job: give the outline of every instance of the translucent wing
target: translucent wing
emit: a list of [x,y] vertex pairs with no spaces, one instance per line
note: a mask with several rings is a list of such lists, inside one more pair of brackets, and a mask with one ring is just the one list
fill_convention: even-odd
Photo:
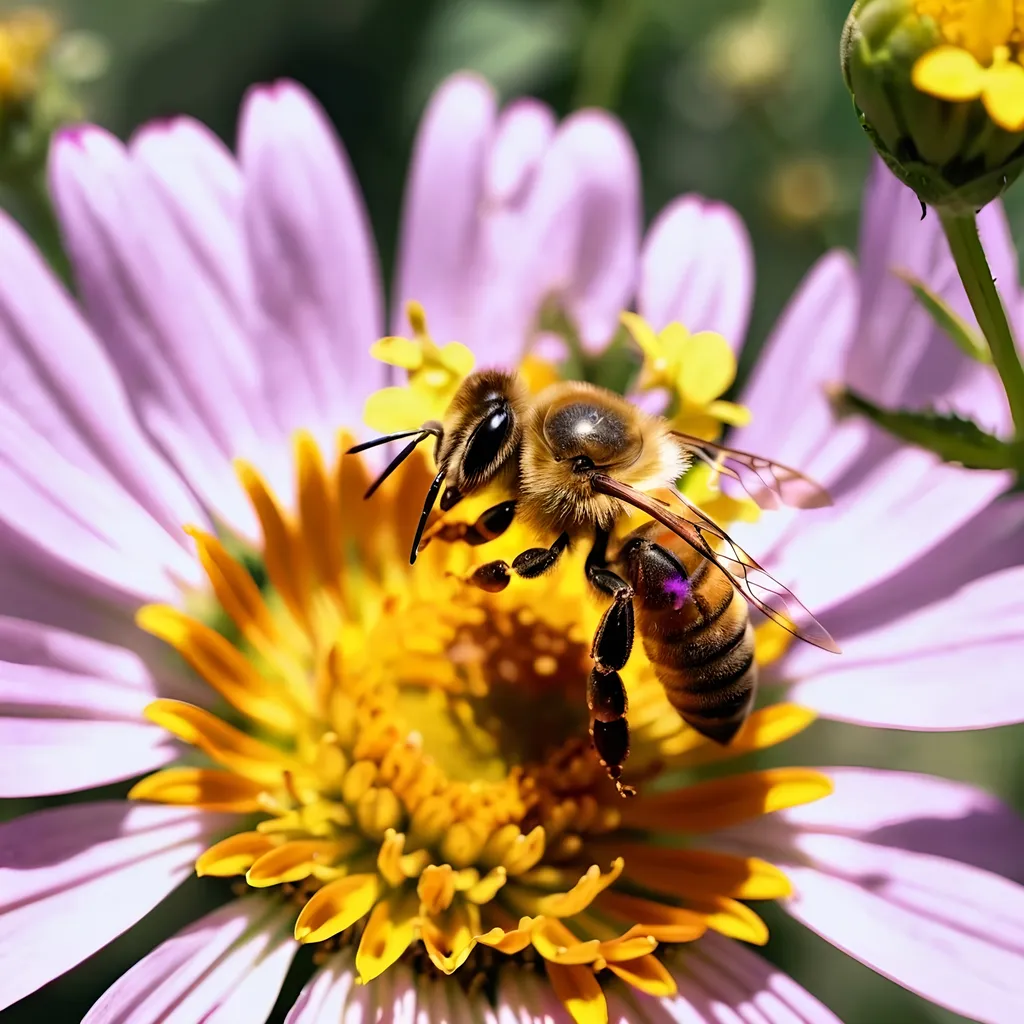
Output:
[[[677,514],[664,501],[599,473],[590,478],[595,489],[625,502],[650,516],[692,547],[727,575],[746,600],[773,621],[800,639],[829,652],[840,653],[840,649],[827,631],[789,590],[773,578],[720,528],[694,506],[686,502],[686,509],[696,517],[696,522]],[[712,542],[719,542],[725,550],[716,552]]]
[[777,509],[780,504],[802,509],[825,507],[831,504],[831,497],[820,485],[795,469],[754,454],[726,447],[673,430],[673,433],[690,452],[717,472],[735,479],[762,509]]

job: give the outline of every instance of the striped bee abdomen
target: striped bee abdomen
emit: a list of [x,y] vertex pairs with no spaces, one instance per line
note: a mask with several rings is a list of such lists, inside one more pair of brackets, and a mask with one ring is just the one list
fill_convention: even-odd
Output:
[[757,668],[754,659],[754,638],[746,602],[725,573],[701,557],[699,553],[673,534],[653,524],[630,537],[619,556],[633,590],[637,632],[672,705],[689,725],[720,744],[729,743],[749,715],[756,694]]

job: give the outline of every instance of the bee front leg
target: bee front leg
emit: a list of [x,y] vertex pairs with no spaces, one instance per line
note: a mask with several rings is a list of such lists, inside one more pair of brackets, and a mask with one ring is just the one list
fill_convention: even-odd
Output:
[[599,591],[612,597],[613,601],[602,618],[594,638],[591,655],[595,663],[588,682],[587,701],[590,714],[590,733],[600,760],[621,796],[634,796],[636,791],[620,781],[622,767],[629,753],[628,703],[626,691],[619,672],[628,662],[634,639],[633,587],[606,566],[608,534],[599,529],[586,564],[587,580]]
[[516,509],[516,500],[509,500],[486,509],[473,523],[457,522],[442,523],[428,532],[420,546],[420,551],[432,540],[437,539],[447,543],[466,543],[472,546],[478,546],[498,538],[512,525]]
[[472,585],[489,592],[495,593],[503,590],[508,586],[513,572],[522,578],[529,579],[536,578],[551,570],[569,545],[570,538],[568,533],[562,533],[549,548],[534,548],[524,551],[513,560],[511,566],[503,560],[492,561],[479,566],[466,581]]

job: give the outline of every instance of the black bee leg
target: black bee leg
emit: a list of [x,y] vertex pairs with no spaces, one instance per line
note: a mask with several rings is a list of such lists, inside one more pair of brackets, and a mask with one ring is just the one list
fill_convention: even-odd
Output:
[[628,702],[625,688],[619,673],[629,660],[634,638],[633,588],[624,580],[605,566],[608,537],[606,531],[598,531],[586,565],[587,578],[595,589],[612,597],[612,603],[603,616],[596,632],[591,653],[595,663],[588,682],[587,701],[590,714],[590,733],[600,760],[621,796],[634,796],[636,791],[620,781],[622,766],[629,754]]
[[560,557],[569,546],[569,535],[563,532],[549,548],[533,548],[523,552],[514,559],[511,565],[502,560],[485,563],[476,569],[466,582],[489,592],[499,592],[507,587],[513,572],[522,578],[529,579],[537,578],[553,568]]
[[437,539],[449,543],[461,542],[476,546],[486,543],[502,535],[512,524],[516,508],[516,501],[510,500],[488,508],[472,523],[459,522],[442,524],[434,533],[421,544],[421,550],[430,540]]

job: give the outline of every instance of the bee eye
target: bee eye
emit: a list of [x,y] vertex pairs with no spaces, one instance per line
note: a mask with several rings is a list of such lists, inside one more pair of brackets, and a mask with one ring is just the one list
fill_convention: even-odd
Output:
[[501,454],[512,429],[512,415],[509,406],[503,403],[497,407],[484,418],[473,432],[467,445],[461,468],[462,474],[467,480],[473,480],[486,472],[495,462]]

